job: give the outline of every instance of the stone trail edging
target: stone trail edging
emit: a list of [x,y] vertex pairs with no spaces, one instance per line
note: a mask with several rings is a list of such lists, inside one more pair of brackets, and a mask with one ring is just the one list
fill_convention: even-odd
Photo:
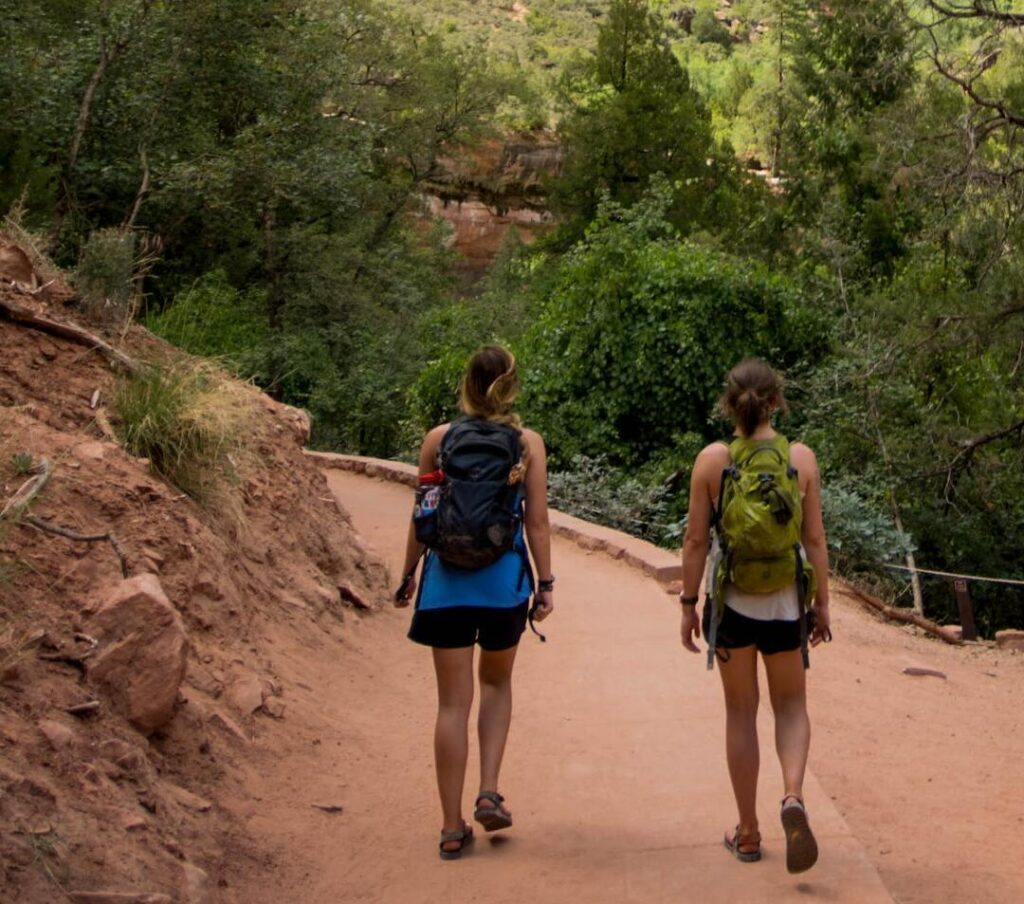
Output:
[[[615,530],[588,522],[556,510],[550,510],[550,521],[553,534],[569,540],[585,550],[599,552],[621,561],[666,585],[682,582],[682,570],[678,555],[647,542]],[[344,470],[399,483],[412,487],[416,486],[417,467],[401,462],[352,455],[304,450],[306,454],[324,468]]]

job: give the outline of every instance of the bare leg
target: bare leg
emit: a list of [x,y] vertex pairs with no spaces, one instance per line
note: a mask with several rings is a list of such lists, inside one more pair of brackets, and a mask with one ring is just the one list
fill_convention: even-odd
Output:
[[758,829],[756,810],[756,795],[759,767],[759,750],[756,722],[759,699],[756,646],[729,650],[729,661],[719,663],[726,704],[726,748],[729,771],[738,809],[740,833],[745,836],[754,835]]
[[775,719],[775,740],[784,780],[784,796],[794,795],[802,799],[802,787],[808,756],[810,737],[810,725],[807,711],[805,675],[800,650],[764,656],[770,697]]
[[517,645],[501,651],[481,651],[479,667],[480,691],[480,704],[478,722],[481,768],[481,790],[497,791],[499,773],[511,720],[512,704],[511,676],[517,651]]
[[[468,719],[473,697],[473,646],[454,649],[432,649],[438,688],[438,712],[435,730],[435,760],[437,779],[444,821],[443,831],[460,830],[463,824],[461,804],[468,753]],[[458,849],[458,843],[451,843],[451,849]]]

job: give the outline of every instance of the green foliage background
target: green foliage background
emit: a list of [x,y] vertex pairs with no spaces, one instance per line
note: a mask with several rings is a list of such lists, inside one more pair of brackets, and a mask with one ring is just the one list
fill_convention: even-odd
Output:
[[[919,565],[1022,579],[1024,460],[1024,20],[1020,4],[975,4],[964,18],[944,18],[931,0],[733,0],[522,0],[259,0],[75,0],[24,0],[5,13],[5,53],[0,59],[0,199],[102,305],[131,273],[129,300],[153,329],[198,354],[217,357],[283,400],[313,412],[315,445],[383,456],[414,456],[420,431],[454,412],[454,392],[465,358],[483,341],[509,343],[522,361],[524,415],[551,443],[555,495],[563,505],[667,543],[678,535],[693,454],[728,431],[712,412],[724,372],[743,355],[762,354],[786,372],[793,415],[780,427],[815,448],[824,472],[827,523],[836,567],[884,594],[905,599],[905,585],[887,569],[913,547]],[[448,152],[529,129],[558,137],[566,162],[544,189],[559,226],[529,248],[511,233],[489,276],[468,295],[458,293],[448,235],[418,218],[424,194],[443,183]],[[971,586],[983,630],[1024,623],[1024,594],[979,583]],[[956,618],[947,586],[928,581],[925,613],[940,620]]]

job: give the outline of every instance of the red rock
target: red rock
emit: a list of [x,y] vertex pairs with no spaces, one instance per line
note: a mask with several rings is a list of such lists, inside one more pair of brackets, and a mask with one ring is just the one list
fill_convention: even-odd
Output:
[[367,611],[373,607],[348,584],[343,584],[338,587],[339,594],[342,600],[349,603],[357,609]]
[[80,460],[87,461],[98,461],[104,458],[106,451],[106,444],[99,441],[91,440],[77,444],[72,450],[72,454]]
[[184,808],[198,812],[206,812],[210,810],[212,806],[211,802],[181,787],[168,782],[162,784],[162,790],[172,799]]
[[255,674],[247,673],[240,676],[233,681],[224,693],[224,699],[238,715],[249,716],[262,706],[264,697],[263,684]]
[[1007,630],[997,631],[995,635],[995,640],[998,647],[1005,649],[1024,651],[1024,630],[1014,629],[1005,629]]
[[179,688],[185,675],[188,643],[183,621],[166,596],[156,575],[143,574],[121,582],[103,603],[90,620],[90,630],[100,642],[97,652],[88,662],[88,675],[91,680],[105,688],[136,728],[147,734],[163,726],[172,718]]
[[126,813],[121,816],[120,821],[123,829],[128,832],[148,829],[149,825],[147,820],[140,814],[130,813]]
[[269,697],[263,702],[263,708],[266,713],[273,718],[278,719],[284,719],[286,704],[277,698]]
[[144,755],[140,749],[120,739],[110,739],[100,743],[99,750],[102,755],[121,769],[130,773],[139,770],[142,766],[145,759]]
[[182,891],[181,898],[182,904],[208,904],[212,900],[211,895],[209,876],[206,872],[193,864],[186,862],[182,864]]
[[57,721],[44,719],[36,723],[40,731],[55,750],[67,749],[73,746],[77,736],[73,729]]
[[232,719],[219,711],[215,711],[209,717],[209,722],[214,725],[224,730],[238,739],[248,743],[250,739],[239,725]]

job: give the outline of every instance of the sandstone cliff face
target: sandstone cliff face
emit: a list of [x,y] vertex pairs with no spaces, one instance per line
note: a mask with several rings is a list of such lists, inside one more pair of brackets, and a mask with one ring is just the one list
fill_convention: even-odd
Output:
[[426,220],[444,220],[452,229],[452,246],[457,254],[464,288],[468,289],[486,273],[507,237],[508,231],[514,227],[522,243],[530,244],[543,232],[554,225],[554,219],[547,207],[547,183],[560,173],[564,152],[549,132],[488,140],[473,148],[456,149],[440,161],[443,176],[432,183],[424,196],[420,214]]

